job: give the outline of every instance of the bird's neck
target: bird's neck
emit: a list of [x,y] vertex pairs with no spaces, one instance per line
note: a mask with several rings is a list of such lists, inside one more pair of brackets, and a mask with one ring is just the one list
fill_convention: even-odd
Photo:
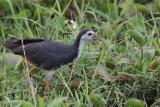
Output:
[[74,43],[75,44],[73,44],[76,49],[78,53],[77,59],[78,58],[80,57],[83,50],[83,48],[85,44],[87,41],[82,40],[80,39],[76,39]]
[[79,46],[78,50],[79,50],[78,54],[78,58],[79,58],[82,52],[84,46],[86,42],[87,41],[81,40],[80,41]]

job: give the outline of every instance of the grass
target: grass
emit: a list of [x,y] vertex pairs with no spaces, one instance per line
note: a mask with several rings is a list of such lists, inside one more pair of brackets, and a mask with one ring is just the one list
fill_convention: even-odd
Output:
[[[125,0],[114,0],[113,2],[109,0],[102,0],[88,1],[82,0],[82,2],[73,1],[75,8],[79,17],[76,17],[67,10],[72,1],[70,0],[66,1],[59,0],[34,3],[33,2],[25,3],[19,0],[8,0],[0,2],[2,6],[0,21],[0,40],[1,44],[0,59],[0,106],[4,107],[11,106],[11,107],[18,106],[30,107],[35,106],[43,107],[45,106],[49,107],[56,106],[77,106],[82,107],[95,106],[99,107],[108,106],[127,106],[129,100],[131,105],[140,103],[139,107],[144,106],[143,103],[147,106],[159,106],[160,98],[160,83],[159,78],[160,66],[159,27],[159,18],[156,13],[159,9],[158,4],[158,0],[147,2],[142,4],[141,1]],[[12,39],[16,40],[22,38],[41,38],[55,40],[67,44],[72,44],[78,32],[84,28],[93,29],[97,34],[99,36],[105,39],[105,42],[94,41],[94,42],[87,43],[80,59],[75,63],[67,67],[62,68],[56,72],[52,79],[52,83],[56,87],[50,87],[52,91],[48,94],[44,92],[45,84],[38,80],[34,79],[34,92],[30,89],[33,88],[31,82],[28,82],[29,78],[26,71],[32,69],[33,67],[29,65],[25,65],[25,61],[21,61],[18,56],[14,56],[2,46],[3,42]],[[38,72],[41,70],[37,70],[34,74],[39,76],[41,80],[45,80],[44,72]],[[150,10],[146,4],[153,5]],[[130,98],[137,98],[135,100],[130,101]],[[74,22],[70,23],[72,19]],[[77,26],[74,29],[73,26]]]

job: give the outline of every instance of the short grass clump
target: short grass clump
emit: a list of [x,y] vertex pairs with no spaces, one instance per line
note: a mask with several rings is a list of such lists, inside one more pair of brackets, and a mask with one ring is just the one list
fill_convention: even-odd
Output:
[[[160,37],[159,33],[160,29],[159,25],[160,23],[159,13],[160,7],[160,0],[154,0],[153,1],[147,0],[122,0],[93,0],[89,1],[83,0],[80,1],[76,0],[37,0],[37,2],[34,0],[1,0],[0,3],[0,80],[0,107],[12,107],[16,106],[31,107],[54,107],[52,106],[68,107],[72,106],[79,107],[90,107],[94,106],[99,107],[129,106],[133,107],[137,107],[152,106],[150,107],[160,106]],[[30,78],[27,73],[32,67],[19,57],[13,54],[4,48],[3,43],[8,40],[16,40],[22,38],[40,38],[58,41],[67,44],[71,44],[80,30],[85,28],[91,29],[96,32],[96,34],[104,39],[104,42],[95,41],[87,44],[85,47],[81,57],[77,62],[67,67],[62,68],[56,72],[52,79],[50,87],[51,89],[50,93],[45,93],[44,89],[45,87],[45,75],[38,69],[33,73],[34,77]]]

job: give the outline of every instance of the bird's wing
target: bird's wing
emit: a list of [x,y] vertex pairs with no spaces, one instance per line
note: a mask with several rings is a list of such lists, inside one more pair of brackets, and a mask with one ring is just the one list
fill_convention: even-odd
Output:
[[12,49],[16,48],[20,46],[21,48],[22,44],[22,41],[24,45],[32,43],[42,42],[46,40],[44,39],[30,38],[32,39],[23,39],[12,41],[7,41],[3,44],[6,48],[11,49]]

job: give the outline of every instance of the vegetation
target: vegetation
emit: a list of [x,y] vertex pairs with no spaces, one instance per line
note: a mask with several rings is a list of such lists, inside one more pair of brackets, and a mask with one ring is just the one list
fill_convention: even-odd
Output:
[[[0,107],[12,107],[16,106],[25,107],[30,107],[34,106],[43,107],[62,106],[70,107],[68,106],[83,107],[94,106],[98,107],[115,106],[119,107],[124,106],[139,107],[150,106],[154,107],[160,105],[160,26],[159,28],[160,20],[159,14],[160,10],[160,0],[82,0],[37,0],[37,2],[34,0],[0,0],[0,47]],[[91,42],[87,44],[79,61],[68,67],[58,70],[50,82],[56,86],[50,86],[51,90],[49,94],[44,92],[45,84],[41,81],[45,79],[44,73],[39,70],[35,71],[34,75],[39,76],[41,80],[33,79],[34,83],[29,77],[26,71],[31,70],[33,67],[25,63],[21,58],[10,53],[3,46],[3,42],[9,40],[16,40],[22,38],[41,38],[59,41],[63,43],[70,44],[74,41],[78,32],[84,28],[93,29],[97,35],[105,39],[105,42],[98,42],[100,41]]]

